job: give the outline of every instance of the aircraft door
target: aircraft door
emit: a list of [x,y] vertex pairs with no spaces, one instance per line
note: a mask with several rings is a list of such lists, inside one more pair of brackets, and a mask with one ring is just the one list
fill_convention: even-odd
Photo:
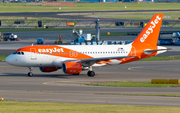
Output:
[[70,58],[71,57],[77,57],[78,56],[78,52],[73,51],[69,51]]
[[30,48],[31,54],[31,60],[36,60],[37,59],[37,55],[36,50],[35,48]]

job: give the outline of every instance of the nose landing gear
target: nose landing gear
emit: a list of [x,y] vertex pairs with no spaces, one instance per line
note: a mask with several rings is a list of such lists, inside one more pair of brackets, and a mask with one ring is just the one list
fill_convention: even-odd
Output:
[[28,67],[30,71],[28,74],[29,77],[32,77],[33,75],[33,73],[31,72],[33,69],[33,67]]

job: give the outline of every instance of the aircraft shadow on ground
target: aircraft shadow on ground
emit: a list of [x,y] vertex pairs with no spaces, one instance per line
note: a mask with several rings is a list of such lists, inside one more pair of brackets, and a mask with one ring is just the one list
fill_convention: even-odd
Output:
[[[76,77],[80,76],[83,77],[87,77],[87,75],[85,74],[75,75],[61,74],[35,74],[34,73],[33,78],[36,77],[41,77],[54,78],[63,78]],[[11,77],[28,77],[27,74],[17,73],[2,73],[5,75],[0,75],[0,77],[6,77],[4,76]]]

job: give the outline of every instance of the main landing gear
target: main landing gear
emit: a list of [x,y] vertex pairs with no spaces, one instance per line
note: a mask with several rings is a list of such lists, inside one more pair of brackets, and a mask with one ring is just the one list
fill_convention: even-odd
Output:
[[30,71],[28,74],[29,77],[32,77],[33,75],[33,73],[31,72],[33,69],[33,67],[28,67]]
[[95,72],[93,71],[92,70],[92,66],[90,66],[89,68],[89,72],[88,70],[87,75],[90,77],[94,77],[95,76]]

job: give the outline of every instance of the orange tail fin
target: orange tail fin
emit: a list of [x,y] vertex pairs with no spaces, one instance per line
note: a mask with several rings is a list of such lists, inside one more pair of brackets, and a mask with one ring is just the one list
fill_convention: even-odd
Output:
[[157,43],[160,31],[161,25],[163,18],[163,14],[155,14],[146,26],[135,40],[133,43],[134,46],[140,46],[138,45],[145,46],[157,46]]

